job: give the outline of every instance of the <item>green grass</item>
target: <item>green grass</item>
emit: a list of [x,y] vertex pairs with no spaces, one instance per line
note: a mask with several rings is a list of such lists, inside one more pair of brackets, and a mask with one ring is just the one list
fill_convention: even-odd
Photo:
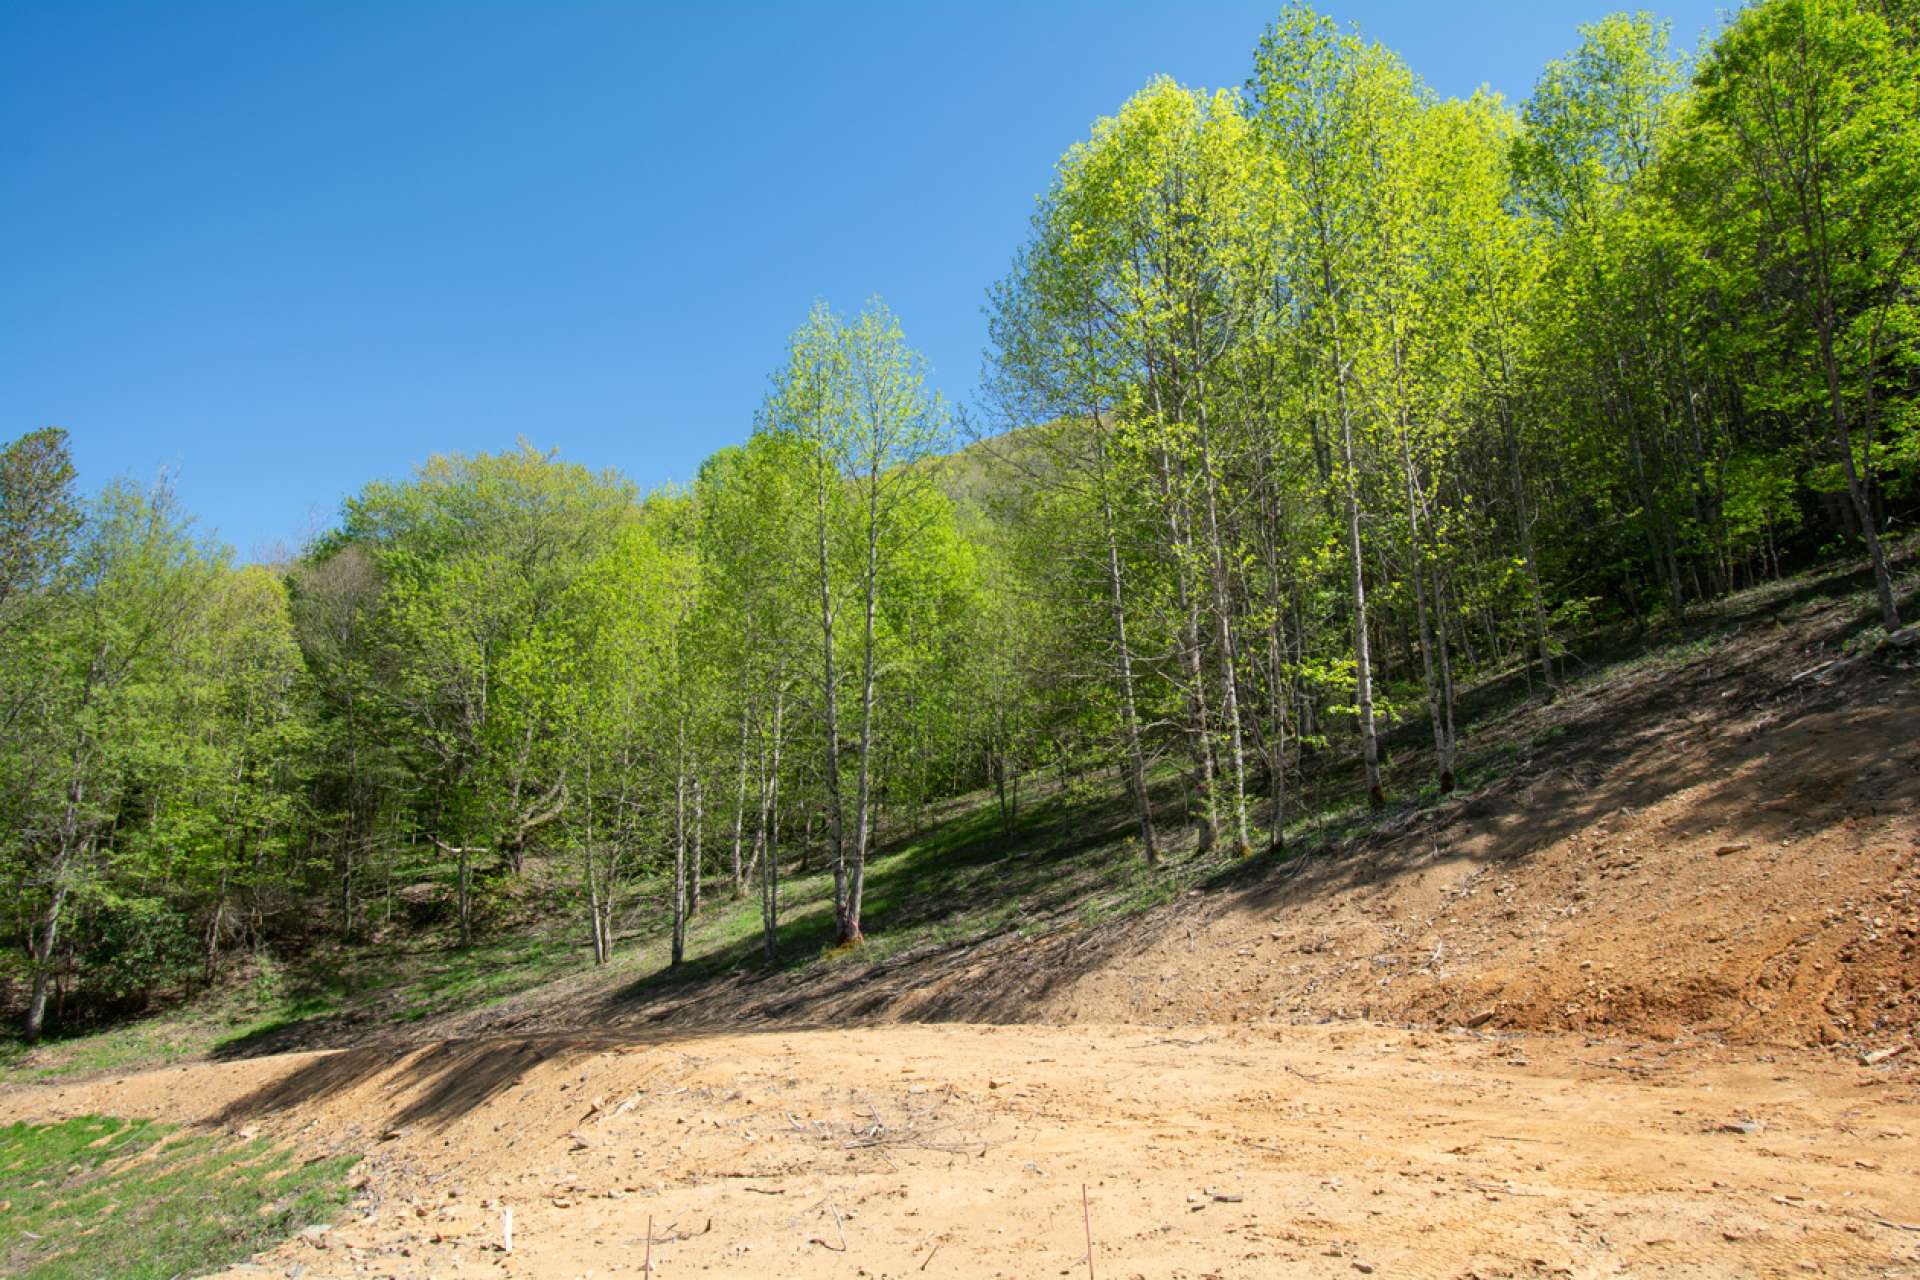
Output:
[[439,937],[333,948],[284,963],[267,956],[252,958],[238,980],[146,1018],[49,1040],[31,1049],[17,1040],[0,1041],[0,1083],[40,1081],[171,1062],[206,1054],[239,1052],[304,1023],[350,1016],[402,1024],[493,1003],[590,966],[590,957],[568,929],[506,935],[462,949]]
[[346,1176],[357,1156],[301,1162],[263,1138],[247,1142],[183,1134],[152,1121],[86,1116],[51,1124],[12,1124],[0,1130],[0,1273],[29,1280],[159,1280],[217,1269],[280,1242],[308,1225],[329,1219],[350,1197]]

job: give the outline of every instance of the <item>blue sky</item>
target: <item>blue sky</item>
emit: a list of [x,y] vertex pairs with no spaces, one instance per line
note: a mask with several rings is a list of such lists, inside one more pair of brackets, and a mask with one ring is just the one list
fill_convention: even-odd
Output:
[[[187,506],[245,557],[300,543],[368,478],[400,475],[435,451],[495,451],[522,436],[590,466],[616,466],[644,484],[687,479],[708,452],[744,437],[787,335],[816,297],[847,311],[875,293],[889,301],[950,398],[970,399],[985,338],[983,291],[1003,272],[1058,155],[1156,72],[1199,86],[1239,85],[1277,3],[818,3],[581,4],[22,3],[0,0],[0,440],[49,424],[69,429],[85,485],[169,469]],[[1321,7],[1396,48],[1443,93],[1486,85],[1521,99],[1542,63],[1572,47],[1576,24],[1620,5],[1576,1],[1324,2]],[[1684,45],[1717,21],[1718,3],[1656,3]]]

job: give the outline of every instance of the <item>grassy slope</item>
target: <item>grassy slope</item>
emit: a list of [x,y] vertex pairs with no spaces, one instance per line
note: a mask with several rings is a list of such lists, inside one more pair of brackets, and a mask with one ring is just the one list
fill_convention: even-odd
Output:
[[[208,1054],[228,1056],[345,1044],[400,1027],[428,1035],[443,1023],[461,1034],[489,1024],[476,1012],[576,993],[631,1002],[696,997],[716,982],[762,972],[757,900],[734,900],[716,883],[689,936],[687,964],[666,970],[665,885],[642,885],[612,967],[594,971],[559,866],[538,866],[517,912],[527,922],[462,951],[443,933],[401,935],[358,947],[321,949],[284,964],[262,959],[229,986],[142,1021],[39,1046],[0,1046],[0,1081],[40,1079]],[[929,814],[925,830],[897,840],[870,865],[867,901],[868,944],[853,954],[832,952],[831,877],[821,871],[789,876],[782,885],[781,969],[788,980],[884,962],[914,953],[1015,934],[1031,937],[1135,915],[1211,882],[1261,874],[1259,865],[1232,864],[1219,852],[1198,858],[1180,847],[1158,872],[1143,866],[1117,786],[1104,775],[1072,780],[1030,778],[1018,822],[1004,830],[990,795],[962,797]],[[1829,575],[1758,587],[1655,637],[1592,636],[1585,659],[1573,663],[1575,685],[1605,685],[1685,663],[1749,628],[1789,625],[1805,610],[1872,618],[1871,600],[1860,577]],[[1328,761],[1299,796],[1287,833],[1288,858],[1339,844],[1435,802],[1423,750],[1427,731],[1416,719],[1387,735],[1390,779],[1403,789],[1397,804],[1378,818],[1356,804],[1351,762]],[[1508,774],[1560,731],[1513,671],[1468,691],[1462,705],[1461,787],[1469,793]],[[1182,799],[1177,778],[1167,771],[1155,783],[1163,830],[1176,830]],[[1833,642],[1841,647],[1871,639],[1872,627],[1862,620]]]
[[331,1215],[349,1196],[345,1174],[358,1160],[351,1156],[302,1162],[264,1139],[245,1141],[182,1134],[152,1122],[85,1116],[50,1124],[0,1127],[0,1273],[36,1280],[73,1280],[110,1275],[126,1280],[162,1280],[235,1262]]

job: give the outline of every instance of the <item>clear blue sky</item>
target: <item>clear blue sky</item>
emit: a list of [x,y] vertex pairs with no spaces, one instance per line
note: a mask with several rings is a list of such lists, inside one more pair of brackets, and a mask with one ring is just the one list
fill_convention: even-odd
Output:
[[[1003,272],[1058,154],[1157,72],[1196,86],[1238,86],[1278,1],[1122,2],[543,4],[39,3],[0,0],[0,440],[50,423],[71,431],[84,484],[171,469],[186,505],[244,556],[300,542],[369,477],[401,475],[433,452],[499,450],[521,435],[592,466],[617,466],[643,484],[687,479],[708,452],[745,436],[785,337],[817,297],[845,310],[877,292],[895,308],[951,398],[970,399],[985,338],[983,290]],[[1618,6],[1603,0],[1327,0],[1321,7],[1396,48],[1443,93],[1486,85],[1521,99],[1544,61],[1571,48],[1576,24]],[[1717,20],[1718,2],[1654,2],[1686,46]]]

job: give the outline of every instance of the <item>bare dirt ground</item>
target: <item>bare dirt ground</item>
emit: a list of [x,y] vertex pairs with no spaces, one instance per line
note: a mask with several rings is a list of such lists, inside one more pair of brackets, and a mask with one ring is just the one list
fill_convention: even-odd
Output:
[[[1426,1033],[1355,1023],[1336,1026],[1186,1028],[919,1026],[682,1037],[650,1046],[565,1039],[460,1041],[395,1053],[379,1047],[191,1066],[0,1095],[7,1120],[110,1110],[284,1136],[313,1150],[367,1150],[362,1207],[327,1231],[296,1238],[236,1274],[320,1277],[639,1276],[650,1252],[655,1274],[806,1277],[1020,1277],[1085,1275],[1088,1232],[1096,1277],[1920,1275],[1920,1076],[1904,1057],[1866,1068],[1807,1050],[1762,1056],[1697,1042],[1669,1045],[1464,1032]],[[513,1253],[502,1248],[506,1209],[513,1209]]]

